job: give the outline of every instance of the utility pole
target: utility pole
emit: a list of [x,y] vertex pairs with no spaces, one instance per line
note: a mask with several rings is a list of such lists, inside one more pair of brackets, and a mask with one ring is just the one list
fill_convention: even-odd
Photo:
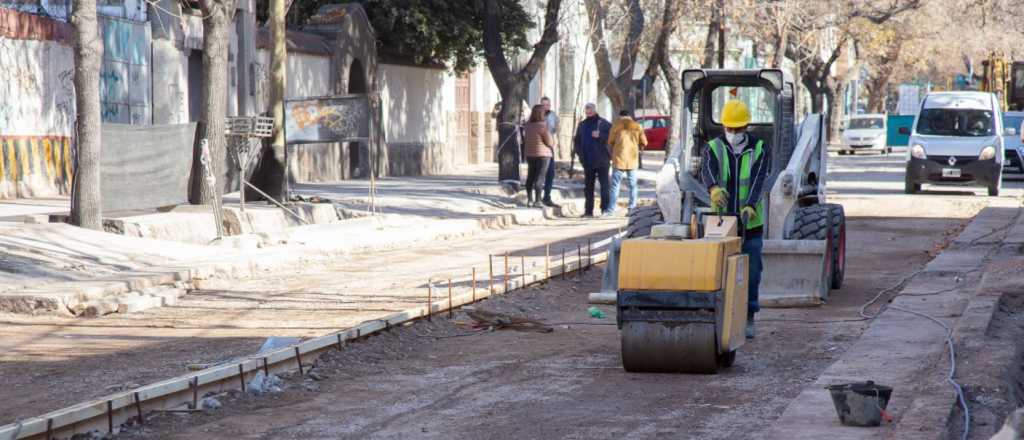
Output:
[[284,102],[286,86],[286,66],[287,58],[286,35],[286,7],[285,0],[270,0],[271,60],[271,68],[269,98],[269,103],[271,115],[274,119],[274,127],[271,139],[274,158],[283,166],[282,185],[279,193],[283,198],[287,193],[287,189],[289,185],[286,160],[287,153],[286,148],[284,126]]

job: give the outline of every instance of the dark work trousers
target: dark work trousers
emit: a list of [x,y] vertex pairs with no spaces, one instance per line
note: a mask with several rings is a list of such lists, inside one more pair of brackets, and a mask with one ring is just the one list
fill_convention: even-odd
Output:
[[551,157],[527,157],[528,171],[526,185],[528,200],[541,202],[542,188],[539,181],[544,177],[551,162]]
[[756,233],[755,235],[746,237],[743,242],[741,252],[748,255],[749,265],[748,292],[748,319],[752,319],[755,313],[760,310],[759,299],[759,287],[761,280],[763,265],[762,254],[763,244],[762,233]]
[[608,204],[610,196],[609,177],[609,166],[604,167],[590,168],[585,169],[585,215],[593,215],[594,205],[594,200],[595,182],[600,185],[600,208],[602,214],[608,210]]
[[556,171],[553,158],[552,157],[545,174],[544,189],[543,194],[544,196],[543,201],[551,201],[551,194]]

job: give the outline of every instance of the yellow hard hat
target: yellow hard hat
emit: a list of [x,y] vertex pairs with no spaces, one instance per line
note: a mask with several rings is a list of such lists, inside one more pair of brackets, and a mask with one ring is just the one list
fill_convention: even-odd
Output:
[[740,128],[749,125],[751,118],[748,107],[740,100],[733,99],[726,102],[722,110],[721,119],[722,125],[728,128]]

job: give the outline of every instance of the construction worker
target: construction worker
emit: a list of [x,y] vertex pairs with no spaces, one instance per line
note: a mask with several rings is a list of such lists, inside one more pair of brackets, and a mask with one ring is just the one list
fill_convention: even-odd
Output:
[[749,109],[742,101],[734,99],[726,102],[722,110],[720,120],[724,128],[724,134],[708,142],[703,154],[702,181],[709,190],[713,211],[737,213],[741,219],[743,239],[742,252],[749,257],[748,314],[746,338],[754,338],[754,314],[759,311],[758,295],[762,269],[762,237],[765,214],[763,194],[765,190],[765,181],[770,172],[771,150],[767,142],[748,133],[747,128],[751,120]]

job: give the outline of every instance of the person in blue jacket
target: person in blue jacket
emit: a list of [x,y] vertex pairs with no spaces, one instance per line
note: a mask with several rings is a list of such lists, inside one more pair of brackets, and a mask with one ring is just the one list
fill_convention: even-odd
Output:
[[610,210],[608,205],[610,197],[609,174],[611,152],[608,143],[609,133],[611,126],[610,122],[600,117],[596,110],[596,104],[588,103],[585,107],[586,118],[579,123],[574,138],[574,147],[576,154],[580,159],[584,171],[585,185],[585,212],[584,217],[593,217],[595,182],[599,183],[601,189],[600,202],[600,207],[602,214]]

